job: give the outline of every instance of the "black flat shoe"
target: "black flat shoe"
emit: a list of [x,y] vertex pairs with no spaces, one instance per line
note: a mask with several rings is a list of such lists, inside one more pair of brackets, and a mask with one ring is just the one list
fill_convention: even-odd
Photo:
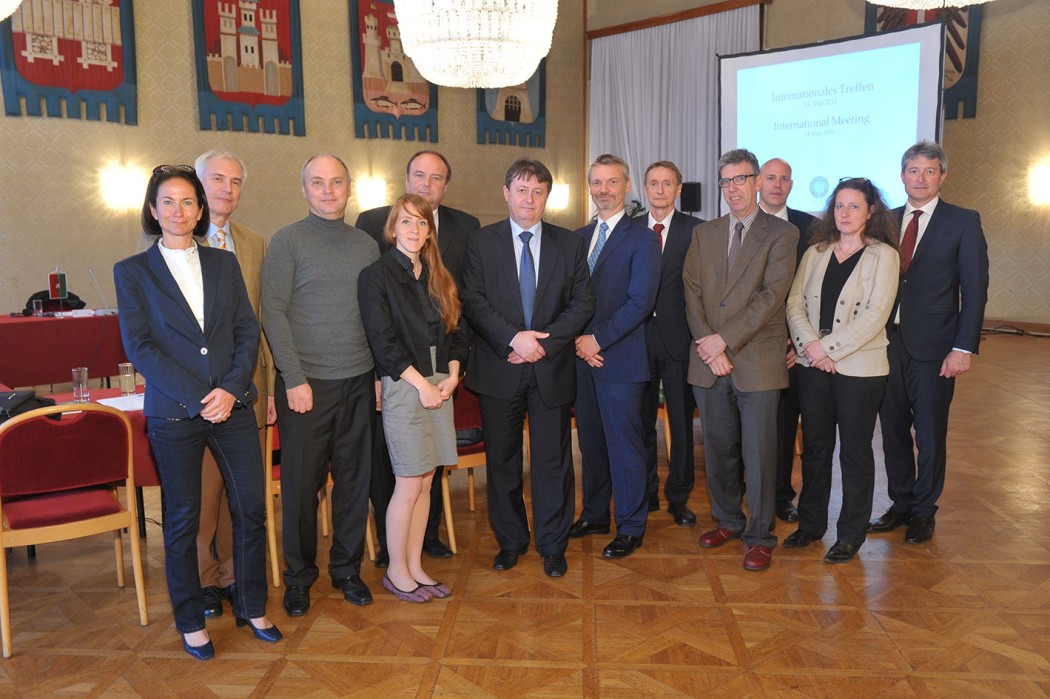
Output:
[[363,582],[359,576],[355,575],[338,580],[333,580],[333,587],[342,591],[345,600],[357,606],[364,606],[369,604],[374,600],[371,592],[367,585]]
[[569,533],[569,538],[579,538],[594,534],[606,534],[610,533],[610,529],[609,524],[596,524],[580,519],[573,524],[570,528]]
[[297,617],[305,615],[310,607],[310,587],[303,585],[288,585],[284,595],[283,606],[287,615],[291,617]]
[[696,516],[688,507],[685,503],[669,504],[668,511],[674,519],[676,525],[680,527],[692,527],[696,525]]
[[544,556],[544,565],[543,563],[544,573],[549,577],[563,577],[567,571],[567,563],[564,554],[553,554]]
[[911,519],[910,515],[900,513],[895,510],[891,509],[886,511],[883,515],[869,522],[868,527],[868,532],[887,532],[892,531],[901,526],[909,524]]
[[775,513],[777,518],[785,522],[794,523],[798,521],[798,513],[796,508],[790,500],[785,502],[778,502],[775,506]]
[[782,544],[784,548],[802,548],[808,546],[809,544],[822,538],[823,534],[816,534],[799,529],[794,532],[785,538]]
[[935,521],[932,515],[927,517],[911,517],[905,535],[905,542],[911,544],[916,544],[925,542],[932,539],[935,527]]
[[432,541],[424,542],[422,550],[424,554],[432,558],[439,559],[451,558],[455,554],[448,546],[438,539]]
[[202,661],[214,658],[215,653],[213,644],[211,640],[204,644],[199,646],[191,646],[183,635],[183,643],[185,651],[191,656]]
[[236,624],[237,628],[247,625],[252,631],[255,638],[270,643],[275,643],[284,637],[275,624],[268,628],[258,628],[249,620],[237,617]]
[[828,552],[824,558],[824,562],[834,564],[847,562],[853,559],[861,546],[858,544],[849,544],[837,541]]
[[642,545],[642,536],[618,535],[603,550],[602,557],[609,559],[621,559],[630,555]]
[[519,557],[527,552],[527,545],[518,549],[504,549],[499,551],[494,559],[493,568],[502,571],[509,570],[516,566]]
[[222,605],[223,594],[221,590],[214,586],[204,586],[202,590],[204,605],[204,616],[207,618],[214,618],[223,615],[223,603]]

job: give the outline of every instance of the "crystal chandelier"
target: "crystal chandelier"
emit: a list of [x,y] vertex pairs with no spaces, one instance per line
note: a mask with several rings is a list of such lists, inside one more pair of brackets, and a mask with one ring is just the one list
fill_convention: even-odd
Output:
[[541,59],[548,54],[557,15],[557,0],[393,0],[403,48],[421,75],[430,82],[448,87],[493,88],[522,84],[534,73]]
[[963,7],[982,4],[985,2],[990,2],[993,0],[874,0],[874,4],[886,7],[890,7],[911,10],[934,10],[948,8]]

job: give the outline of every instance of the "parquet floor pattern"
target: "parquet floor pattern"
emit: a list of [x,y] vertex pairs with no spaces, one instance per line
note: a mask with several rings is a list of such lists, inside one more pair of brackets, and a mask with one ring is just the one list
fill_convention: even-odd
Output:
[[[174,630],[164,579],[162,533],[152,524],[145,547],[151,625],[138,627],[133,589],[116,589],[111,545],[105,537],[39,547],[36,561],[15,550],[9,564],[15,656],[0,663],[0,696],[225,697],[595,697],[1044,697],[1050,695],[1050,346],[1044,339],[997,336],[986,339],[974,370],[958,382],[949,445],[949,475],[932,543],[906,546],[902,531],[871,537],[852,564],[831,567],[820,560],[835,534],[803,550],[776,549],[770,571],[745,573],[739,541],[713,551],[700,550],[695,540],[711,520],[703,478],[703,447],[697,439],[698,481],[690,504],[701,522],[694,530],[675,527],[666,512],[652,513],[643,548],[619,563],[600,558],[607,536],[569,542],[567,576],[547,579],[533,550],[511,572],[495,572],[490,565],[497,547],[486,520],[483,471],[479,473],[479,510],[468,513],[463,473],[453,474],[459,555],[427,564],[431,573],[454,588],[453,598],[422,605],[403,604],[381,589],[382,574],[366,561],[362,574],[376,596],[372,606],[352,607],[322,578],[313,588],[313,607],[305,618],[288,619],[279,606],[283,589],[271,589],[270,613],[287,638],[275,647],[256,641],[227,614],[208,623],[219,657],[203,664],[187,657]],[[888,505],[881,473],[876,490],[876,515]],[[156,492],[147,494],[147,514],[160,518]],[[794,529],[778,522],[781,539]]]

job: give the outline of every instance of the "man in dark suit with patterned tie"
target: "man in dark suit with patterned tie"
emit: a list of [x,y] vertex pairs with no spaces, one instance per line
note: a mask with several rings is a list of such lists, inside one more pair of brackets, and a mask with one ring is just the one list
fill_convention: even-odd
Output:
[[664,489],[669,511],[678,526],[693,527],[697,519],[686,503],[695,484],[695,464],[693,442],[693,416],[695,405],[687,378],[689,357],[692,343],[686,319],[682,274],[683,262],[690,243],[693,228],[704,221],[675,209],[675,204],[682,191],[682,173],[672,161],[658,161],[648,166],[643,181],[650,212],[639,216],[634,220],[655,232],[661,245],[660,283],[654,312],[646,322],[646,337],[651,377],[645,393],[643,416],[648,473],[648,510],[659,510],[659,481],[657,466],[656,418],[662,384],[670,435],[670,449],[667,478]]
[[901,274],[896,308],[890,318],[889,341],[890,376],[880,413],[890,509],[869,524],[868,531],[885,532],[906,524],[905,542],[918,544],[933,538],[938,499],[943,489],[946,467],[946,441],[949,408],[953,396],[955,377],[970,369],[972,355],[978,352],[989,280],[989,266],[987,246],[978,212],[943,202],[939,192],[948,173],[946,153],[937,143],[919,142],[907,150],[902,158],[901,178],[908,196],[908,203],[894,212],[902,225]]
[[[426,150],[418,152],[411,157],[406,167],[405,193],[418,195],[426,200],[433,210],[438,246],[443,262],[461,289],[467,246],[470,237],[480,226],[478,219],[467,213],[441,204],[452,177],[450,162],[439,152]],[[376,567],[385,567],[388,559],[385,544],[385,515],[386,507],[394,488],[394,480],[382,432],[382,420],[377,420],[374,447],[371,499],[375,510],[377,531],[381,546],[376,559]],[[428,520],[422,551],[432,558],[447,558],[453,555],[451,549],[440,540],[438,531],[442,514],[441,476],[443,467],[439,466],[433,479]],[[375,239],[382,254],[390,247],[384,236],[384,229],[391,206],[384,206],[361,212],[355,225]]]
[[628,166],[622,159],[612,155],[599,155],[588,172],[590,193],[598,212],[596,221],[576,231],[588,246],[588,263],[597,301],[594,316],[576,343],[578,385],[575,409],[582,460],[583,507],[579,520],[571,527],[570,538],[610,532],[610,500],[614,498],[617,535],[603,550],[604,558],[619,559],[630,555],[641,546],[647,522],[647,474],[642,407],[650,377],[645,327],[654,307],[660,280],[660,249],[654,232],[625,214],[624,201],[630,186]]
[[536,548],[544,560],[544,573],[554,578],[566,574],[565,552],[575,503],[574,477],[571,450],[571,410],[575,392],[574,341],[594,311],[594,295],[587,270],[585,242],[569,231],[541,220],[554,178],[540,161],[521,159],[511,165],[505,179],[504,194],[511,216],[478,231],[469,242],[462,294],[463,313],[475,332],[465,386],[479,395],[487,459],[489,520],[500,548],[492,566],[497,570],[510,570],[528,547],[530,535],[523,499],[522,431],[526,414],[529,420],[532,504]]
[[[795,350],[789,340],[787,351],[787,359],[790,385],[780,392],[777,415],[777,466],[775,504],[776,517],[787,522],[798,522],[798,515],[793,501],[796,494],[792,484],[792,475],[795,453],[795,443],[800,413],[797,388],[797,376],[798,370],[795,366]],[[781,158],[773,158],[761,166],[758,182],[760,208],[766,213],[787,221],[799,230],[796,267],[808,247],[809,228],[816,219],[810,214],[785,206],[793,185],[791,166]]]

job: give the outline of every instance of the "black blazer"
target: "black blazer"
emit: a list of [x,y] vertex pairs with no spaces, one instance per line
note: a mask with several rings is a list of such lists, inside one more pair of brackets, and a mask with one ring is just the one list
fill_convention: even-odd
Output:
[[[438,209],[438,244],[443,262],[458,285],[462,288],[462,277],[466,256],[467,243],[473,232],[479,229],[480,225],[478,218],[459,210],[441,205]],[[361,212],[356,222],[355,226],[369,234],[378,243],[381,254],[385,253],[389,247],[384,237],[383,232],[391,206],[384,206]]]
[[144,410],[145,416],[183,419],[196,417],[202,409],[201,400],[215,387],[222,388],[234,396],[238,403],[250,407],[257,393],[251,379],[257,358],[260,329],[249,299],[237,259],[232,253],[198,245],[204,293],[204,331],[200,326],[163,258],[159,245],[154,245],[147,250],[117,263],[113,269],[123,344],[129,359],[146,379]]
[[[704,221],[675,209],[672,215],[661,256],[661,274],[655,309],[655,319],[647,326],[647,339],[649,343],[661,342],[670,357],[677,361],[688,361],[692,343],[692,339],[686,319],[684,292],[682,277],[683,263],[691,241],[693,228]],[[649,213],[634,218],[643,225],[647,227]]]
[[437,367],[432,367],[429,337],[424,305],[411,285],[417,283],[389,249],[380,259],[363,270],[358,277],[358,299],[365,331],[375,359],[378,375],[398,379],[409,366],[413,366],[424,376],[430,377],[436,372],[447,373],[449,362],[455,360],[465,363],[470,343],[461,332],[446,333],[442,323],[437,342]]
[[[926,229],[915,250],[908,271],[902,271],[894,312],[890,316],[890,324],[895,322],[897,306],[900,311],[900,334],[905,348],[912,357],[920,361],[942,361],[953,348],[978,353],[989,281],[989,264],[987,246],[978,212],[950,204],[940,199],[933,212]],[[899,225],[903,222],[904,206],[892,211]]]
[[[465,314],[475,335],[465,385],[476,393],[508,400],[517,392],[523,374],[529,370],[529,364],[512,365],[507,360],[511,340],[525,325],[510,224],[506,219],[481,229],[472,236],[468,245],[462,297]],[[542,226],[538,281],[532,323],[534,330],[550,333],[550,337],[539,341],[547,356],[533,364],[541,397],[549,408],[574,401],[576,391],[575,340],[594,313],[595,299],[588,272],[585,241],[566,229],[543,222]]]
[[810,214],[805,212],[787,207],[788,221],[798,229],[799,233],[799,237],[797,250],[796,270],[802,258],[809,246],[810,228],[818,219]]

